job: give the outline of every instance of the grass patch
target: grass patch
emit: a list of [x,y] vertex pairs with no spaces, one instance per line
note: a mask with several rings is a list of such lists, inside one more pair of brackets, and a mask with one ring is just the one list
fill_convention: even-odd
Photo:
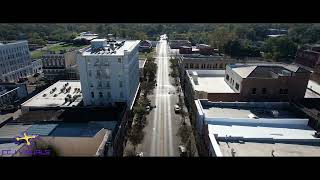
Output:
[[49,50],[40,50],[32,51],[31,54],[31,58],[34,59],[38,59],[42,57],[43,55],[50,51],[54,51],[54,52],[58,53],[62,50],[67,50],[65,51],[80,49],[88,45],[82,45],[66,44],[58,44],[53,46],[52,46],[47,49]]
[[67,50],[65,51],[80,49],[86,46],[87,45],[82,45],[66,44],[58,44],[60,45],[55,45],[51,47],[48,49],[49,51],[60,52],[62,50]]
[[145,53],[139,52],[139,57],[140,59],[144,59],[149,57],[153,57],[155,55],[156,51],[155,49],[157,48],[153,48],[151,52],[147,53],[146,51]]
[[31,52],[31,58],[34,59],[38,59],[42,57],[45,52],[43,51],[35,51]]

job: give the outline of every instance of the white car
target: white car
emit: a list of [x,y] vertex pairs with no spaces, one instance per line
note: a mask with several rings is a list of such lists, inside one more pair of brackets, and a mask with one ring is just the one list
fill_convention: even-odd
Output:
[[149,112],[150,110],[150,106],[146,106],[146,111]]
[[143,152],[138,152],[136,155],[136,156],[141,157],[143,157]]
[[174,110],[176,113],[180,111],[181,110],[179,106],[178,105],[174,105]]

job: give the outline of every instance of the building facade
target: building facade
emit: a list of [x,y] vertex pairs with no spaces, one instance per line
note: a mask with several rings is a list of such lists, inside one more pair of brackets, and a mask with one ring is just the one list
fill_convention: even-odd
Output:
[[27,89],[26,84],[7,83],[0,83],[0,107],[7,105],[11,105],[16,101],[21,99],[27,97],[28,93],[27,94]]
[[312,68],[314,68],[318,65],[319,67],[320,63],[320,52],[313,50],[305,49],[307,50],[301,49],[299,49],[296,54],[295,62],[298,64]]
[[0,77],[1,81],[6,82],[16,82],[21,78],[26,77],[32,75],[32,67],[31,58],[27,41],[16,41],[18,42],[14,42],[5,44],[0,43]]
[[66,51],[62,51],[58,53],[52,52],[47,53],[49,54],[44,55],[42,59],[43,67],[43,71],[46,78],[50,80],[57,80],[68,79],[68,73],[77,71],[77,68],[73,68],[76,64],[76,51],[64,52]]
[[250,101],[265,100],[269,101],[274,100],[279,101],[296,100],[304,98],[311,72],[300,67],[292,65],[281,65],[271,64],[267,65],[259,64],[253,65],[235,64],[227,65],[226,70],[225,81],[235,92],[240,94],[240,99],[243,100]]
[[170,40],[169,43],[169,45],[171,49],[178,49],[182,46],[187,46],[191,47],[191,42],[187,40]]
[[133,104],[139,85],[139,62],[138,57],[139,41],[131,40],[133,41],[109,41],[105,39],[96,39],[91,41],[91,47],[79,53],[77,60],[80,72],[80,78],[83,96],[83,101],[85,106],[105,106],[111,105],[117,102],[125,102],[129,107]]
[[38,73],[42,73],[43,71],[43,70],[42,66],[43,68],[42,61],[41,59],[36,59],[38,60],[33,60],[32,63],[32,68],[33,74]]

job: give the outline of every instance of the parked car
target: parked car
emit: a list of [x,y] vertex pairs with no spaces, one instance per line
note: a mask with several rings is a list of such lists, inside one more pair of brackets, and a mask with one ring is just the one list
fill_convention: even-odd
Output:
[[143,157],[143,152],[138,152],[136,155],[136,156],[141,157]]
[[181,145],[179,145],[178,149],[179,147],[179,150],[180,156],[183,157],[187,156],[187,150],[185,146]]
[[175,113],[181,112],[179,111],[181,110],[180,107],[177,105],[175,105],[174,108]]
[[149,112],[150,110],[150,106],[146,106],[146,111]]

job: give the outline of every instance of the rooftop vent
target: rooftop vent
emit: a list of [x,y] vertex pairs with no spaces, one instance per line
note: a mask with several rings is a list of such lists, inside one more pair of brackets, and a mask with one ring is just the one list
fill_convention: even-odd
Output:
[[258,117],[254,114],[251,113],[247,116],[251,119],[258,119]]
[[279,115],[279,111],[275,110],[272,110],[271,112],[273,116],[273,117],[277,118]]

